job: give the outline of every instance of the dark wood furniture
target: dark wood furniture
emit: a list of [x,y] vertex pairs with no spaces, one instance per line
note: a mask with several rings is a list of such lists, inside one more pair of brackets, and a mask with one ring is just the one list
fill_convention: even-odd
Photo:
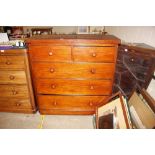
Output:
[[30,73],[29,68],[29,64],[27,54],[27,50],[25,49],[11,49],[9,50],[0,50],[0,112],[14,112],[29,113],[33,113],[37,110],[36,109],[34,102],[33,90],[32,89]]
[[112,88],[114,76],[115,69],[115,65],[117,53],[117,47],[120,40],[114,36],[82,35],[66,35],[62,36],[57,35],[53,36],[49,36],[45,39],[40,39],[35,38],[27,40],[29,47],[30,60],[32,69],[33,81],[38,106],[41,114],[92,114],[95,112],[95,108],[98,104],[100,100],[106,100],[112,93]]
[[116,66],[115,79],[113,93],[118,92],[116,91],[121,91],[123,95],[124,95],[129,98],[130,97],[133,90],[137,87],[148,89],[147,88],[153,76],[155,69],[155,48],[153,48],[145,44],[121,44],[118,49],[117,65]]

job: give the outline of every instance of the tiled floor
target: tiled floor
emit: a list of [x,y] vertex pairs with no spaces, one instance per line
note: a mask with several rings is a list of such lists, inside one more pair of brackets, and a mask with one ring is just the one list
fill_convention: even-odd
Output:
[[3,129],[37,129],[41,128],[46,129],[93,129],[93,116],[82,116],[76,115],[78,116],[70,115],[47,115],[41,116],[39,113],[35,114],[26,114],[8,113],[2,113],[1,111],[0,116],[0,128]]

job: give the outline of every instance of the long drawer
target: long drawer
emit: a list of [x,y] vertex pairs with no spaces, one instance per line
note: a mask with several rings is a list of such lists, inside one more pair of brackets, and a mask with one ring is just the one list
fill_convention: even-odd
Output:
[[27,109],[32,108],[31,103],[30,105],[30,100],[25,98],[26,99],[21,99],[13,98],[9,99],[11,98],[0,98],[0,109],[8,109],[12,108],[17,109],[15,108],[22,109]]
[[115,61],[115,57],[116,49],[115,47],[73,47],[73,53],[74,61],[87,62],[113,62]]
[[105,79],[111,79],[113,78],[114,68],[114,63],[33,63],[33,68],[34,76],[37,78],[42,78],[44,74],[44,78],[85,78],[100,79],[104,78]]
[[26,84],[27,83],[26,76],[26,75],[25,71],[0,71],[0,84]]
[[110,95],[112,90],[112,81],[110,80],[71,80],[53,79],[38,79],[36,82],[37,92],[40,94],[66,94],[71,95],[69,94],[76,95]]
[[25,66],[24,62],[25,64],[24,60],[24,56],[8,56],[4,55],[6,56],[0,56],[0,69],[4,69],[2,70],[7,69],[7,70],[14,69],[19,69],[17,70],[21,69],[24,69],[25,67],[23,66]]
[[58,62],[71,61],[71,47],[67,46],[52,46],[49,45],[45,46],[34,46],[30,47],[30,53],[32,62],[33,61],[47,61]]
[[102,101],[103,102],[105,102],[107,98],[108,100],[108,96],[66,96],[46,95],[38,95],[39,110],[40,109],[47,109],[45,110],[51,109],[55,109],[68,110],[72,109],[73,111],[76,110],[84,109],[87,110],[94,109],[95,111],[95,107]]
[[0,98],[7,98],[5,97],[10,98],[29,98],[28,86],[26,85],[0,85]]

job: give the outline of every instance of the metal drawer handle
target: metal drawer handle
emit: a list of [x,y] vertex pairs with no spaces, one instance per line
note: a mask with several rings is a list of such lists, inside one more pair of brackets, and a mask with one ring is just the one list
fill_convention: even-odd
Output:
[[50,68],[50,72],[53,73],[55,71],[54,68]]
[[92,57],[96,57],[97,54],[96,53],[92,53]]
[[48,53],[50,57],[51,56],[53,55],[53,52],[50,52]]
[[91,69],[91,73],[94,74],[96,73],[96,70],[95,69]]
[[51,86],[52,89],[55,89],[56,87],[53,83]]
[[10,80],[14,80],[15,78],[15,76],[11,75],[10,74],[10,78],[9,76]]
[[6,61],[6,64],[9,65],[12,63],[10,61]]

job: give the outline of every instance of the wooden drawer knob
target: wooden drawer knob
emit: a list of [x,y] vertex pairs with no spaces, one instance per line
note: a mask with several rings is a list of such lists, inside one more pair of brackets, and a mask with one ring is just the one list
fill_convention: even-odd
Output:
[[95,69],[91,69],[91,73],[94,74],[96,73],[96,70]]
[[7,61],[6,64],[9,65],[12,63],[9,61]]
[[56,87],[53,83],[51,86],[52,89],[55,89]]
[[14,90],[12,91],[13,95],[16,95],[18,92]]
[[128,52],[128,49],[126,48],[123,50],[126,52]]
[[54,68],[50,68],[50,72],[53,73],[55,71]]
[[92,106],[93,106],[93,102],[89,102],[89,105]]
[[129,60],[132,62],[134,62],[134,59],[132,58]]
[[51,56],[53,55],[53,52],[50,52],[48,53],[50,57]]
[[92,53],[92,57],[96,57],[97,54],[96,53]]
[[54,100],[53,105],[56,106],[57,104],[56,100],[55,102]]
[[10,74],[10,78],[9,76],[10,80],[14,80],[15,78],[15,76],[11,75]]
[[21,106],[21,103],[16,103],[17,108],[18,107]]
[[93,90],[94,88],[94,86],[90,86],[90,89]]

